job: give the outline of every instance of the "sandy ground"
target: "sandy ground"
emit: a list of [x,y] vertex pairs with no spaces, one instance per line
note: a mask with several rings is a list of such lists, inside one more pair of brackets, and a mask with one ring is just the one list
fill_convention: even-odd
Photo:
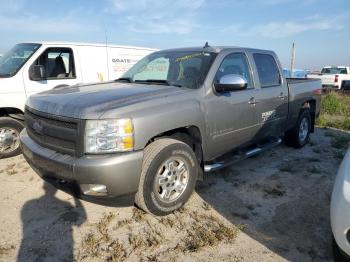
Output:
[[289,148],[283,145],[255,157],[246,160],[219,172],[206,174],[204,182],[199,182],[195,192],[186,206],[179,211],[166,217],[153,217],[133,207],[116,208],[98,205],[77,199],[44,183],[28,166],[22,156],[0,160],[0,176],[1,180],[0,201],[0,261],[70,261],[74,260],[83,261],[277,261],[332,261],[331,242],[331,232],[329,222],[329,206],[332,187],[336,172],[346,148],[344,144],[336,141],[337,137],[349,134],[334,130],[318,129],[312,136],[310,144],[300,150]]

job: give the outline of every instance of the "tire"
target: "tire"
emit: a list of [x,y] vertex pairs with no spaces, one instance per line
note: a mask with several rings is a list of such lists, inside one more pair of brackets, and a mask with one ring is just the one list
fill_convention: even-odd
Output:
[[22,130],[24,127],[23,123],[15,119],[8,117],[0,117],[0,159],[2,158],[6,158],[18,155],[22,152],[21,151],[19,143],[19,135]]
[[[300,113],[296,124],[293,129],[290,130],[285,133],[285,141],[287,145],[297,148],[301,148],[307,144],[308,143],[310,134],[312,121],[311,122],[311,117],[309,109],[303,109]],[[299,132],[303,132],[302,136]]]
[[[187,201],[193,192],[197,178],[198,172],[198,163],[194,152],[187,144],[181,141],[170,138],[161,138],[148,145],[145,149],[141,175],[138,191],[135,198],[136,205],[147,212],[159,216],[164,216],[182,207]],[[177,189],[172,189],[172,187],[177,187]],[[174,170],[170,172],[166,170]]]
[[339,247],[336,242],[334,238],[333,239],[333,257],[335,262],[348,262],[350,261],[350,257],[343,252]]

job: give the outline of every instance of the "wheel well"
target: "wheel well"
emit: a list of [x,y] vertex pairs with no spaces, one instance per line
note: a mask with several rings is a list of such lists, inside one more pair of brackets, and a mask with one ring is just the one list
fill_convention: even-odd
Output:
[[306,109],[306,108],[310,110],[311,120],[311,132],[314,132],[315,121],[316,115],[316,101],[314,100],[309,100],[307,101],[303,104],[302,109]]
[[7,107],[5,108],[0,108],[0,117],[6,116],[14,118],[18,120],[24,120],[24,114],[20,109],[16,108],[13,108]]
[[[167,131],[155,136],[149,140],[146,146],[154,141],[163,137],[171,137],[175,139],[179,140],[189,145],[193,150],[194,151],[197,158],[199,164],[202,168],[199,170],[203,170],[204,164],[203,158],[202,139],[201,133],[198,127],[194,126],[186,126],[188,127],[183,127]],[[204,173],[200,172],[199,177],[200,180],[204,179],[203,178],[203,174]]]

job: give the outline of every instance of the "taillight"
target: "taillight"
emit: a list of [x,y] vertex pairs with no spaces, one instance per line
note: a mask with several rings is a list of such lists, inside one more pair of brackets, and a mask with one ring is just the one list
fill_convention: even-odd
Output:
[[335,78],[334,82],[337,83],[338,83],[338,77],[340,76],[336,75],[335,74]]
[[322,89],[318,88],[319,89],[315,89],[314,92],[313,90],[314,94],[321,95],[322,93]]

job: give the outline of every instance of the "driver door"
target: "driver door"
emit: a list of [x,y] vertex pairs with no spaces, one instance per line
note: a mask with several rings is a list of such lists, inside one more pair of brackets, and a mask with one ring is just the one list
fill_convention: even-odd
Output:
[[237,91],[220,93],[213,93],[207,96],[206,103],[206,107],[208,134],[208,154],[210,158],[214,158],[236,148],[252,142],[259,129],[259,120],[257,116],[255,104],[250,101],[253,101],[256,93],[253,82],[252,73],[246,54],[242,52],[236,52],[228,55],[224,58],[219,67],[215,76],[214,83],[225,75],[230,74],[240,75],[247,80],[248,86],[246,89]]

